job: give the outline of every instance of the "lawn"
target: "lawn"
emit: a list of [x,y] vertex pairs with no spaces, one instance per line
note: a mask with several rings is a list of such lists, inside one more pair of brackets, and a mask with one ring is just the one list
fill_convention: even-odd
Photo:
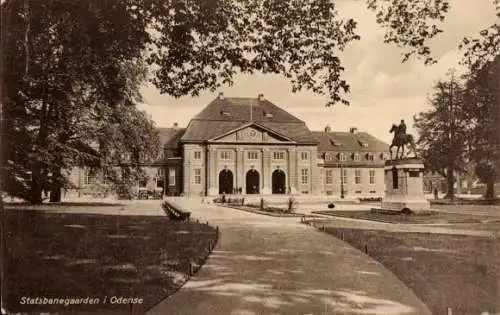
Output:
[[428,213],[420,215],[407,215],[399,213],[389,214],[391,213],[382,213],[370,211],[317,211],[312,213],[314,213],[333,216],[344,217],[355,219],[360,219],[378,221],[392,223],[415,224],[446,224],[467,223],[500,222],[500,217],[474,215],[470,214],[448,213],[440,212]]
[[[196,270],[204,261],[209,253],[209,242],[216,243],[217,231],[209,225],[192,222],[180,222],[170,221],[165,216],[128,216],[44,213],[36,211],[6,210],[4,230],[6,252],[3,258],[4,271],[5,305],[9,312],[24,312],[39,311],[69,314],[85,312],[96,314],[137,314],[142,313],[178,290],[187,279],[191,269]],[[93,298],[96,304],[62,306],[58,305],[31,305],[22,297],[37,298]],[[112,296],[117,303],[117,297],[137,299],[131,304],[112,304]]]
[[270,207],[266,206],[262,210],[259,205],[243,205],[227,204],[226,206],[231,208],[249,212],[266,215],[278,217],[294,217],[303,216],[302,214],[298,214],[283,208],[275,207]]
[[358,249],[365,251],[365,245],[369,255],[381,263],[390,270],[415,292],[430,309],[435,314],[447,314],[447,308],[451,307],[453,315],[483,314],[482,312],[493,314],[500,312],[500,244],[497,239],[463,236],[417,233],[400,233],[375,230],[343,229],[332,227],[326,227],[326,232],[341,238]]

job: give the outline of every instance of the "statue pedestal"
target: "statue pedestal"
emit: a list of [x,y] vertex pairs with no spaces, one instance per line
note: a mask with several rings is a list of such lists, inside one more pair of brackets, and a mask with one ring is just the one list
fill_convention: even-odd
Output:
[[386,194],[382,201],[380,210],[384,211],[410,213],[417,213],[430,212],[430,202],[425,198],[423,186],[423,175],[424,165],[421,159],[417,158],[403,158],[405,159],[386,161],[385,166],[385,174]]

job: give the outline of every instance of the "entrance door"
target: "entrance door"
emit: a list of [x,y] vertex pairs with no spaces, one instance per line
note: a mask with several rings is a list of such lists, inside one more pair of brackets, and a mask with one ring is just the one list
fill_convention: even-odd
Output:
[[260,184],[259,176],[259,172],[254,169],[252,169],[247,172],[246,177],[246,194],[259,194],[259,182]]
[[233,174],[230,170],[226,169],[223,169],[219,174],[219,194],[232,194],[233,192]]
[[275,194],[285,194],[286,192],[286,179],[285,172],[280,169],[276,169],[272,174],[272,193]]

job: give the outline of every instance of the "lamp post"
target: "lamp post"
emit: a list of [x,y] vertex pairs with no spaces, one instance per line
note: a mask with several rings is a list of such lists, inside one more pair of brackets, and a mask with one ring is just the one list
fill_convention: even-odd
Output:
[[340,194],[341,199],[344,199],[345,195],[344,197],[344,187],[343,176],[344,178],[343,173],[343,165],[344,164],[340,163],[340,176],[341,182],[340,180],[341,186],[341,196]]

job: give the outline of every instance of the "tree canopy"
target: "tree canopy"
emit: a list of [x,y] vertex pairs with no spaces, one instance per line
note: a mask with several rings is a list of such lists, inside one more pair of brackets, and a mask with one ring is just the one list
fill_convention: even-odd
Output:
[[467,119],[471,130],[470,137],[470,158],[476,166],[476,175],[487,185],[486,196],[489,199],[495,199],[494,183],[500,178],[500,66],[500,54],[493,61],[485,63],[482,68],[471,72],[466,77],[465,96],[464,109],[467,114]]
[[467,158],[468,141],[470,133],[470,127],[467,114],[464,107],[464,90],[462,85],[452,72],[446,81],[439,81],[434,88],[434,92],[429,98],[429,102],[431,109],[414,116],[414,125],[418,132],[419,136],[417,143],[421,154],[428,169],[437,172],[447,179],[447,197],[454,198],[455,173],[464,171]]

